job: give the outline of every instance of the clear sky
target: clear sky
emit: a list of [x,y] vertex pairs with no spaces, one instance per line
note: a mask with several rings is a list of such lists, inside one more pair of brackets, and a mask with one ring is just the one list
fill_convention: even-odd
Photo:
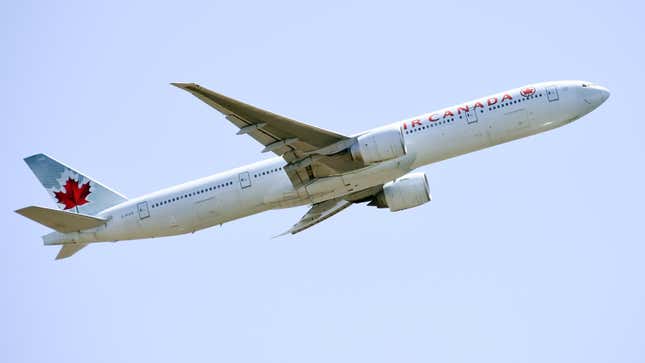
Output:
[[[51,2],[9,1],[0,3],[0,63],[1,187],[6,205],[0,215],[4,237],[0,247],[0,362],[537,362],[645,362],[645,240],[643,231],[645,131],[643,124],[643,4],[633,1],[391,2],[259,2]],[[357,205],[297,236],[270,239],[296,222],[307,208],[273,211],[185,236],[90,246],[71,259],[54,262],[57,249],[43,246],[40,237],[49,230],[12,212],[26,205],[55,206],[21,158],[40,152],[46,152],[131,197],[269,157],[253,139],[241,136],[221,115],[168,82],[198,82],[217,91],[298,120],[348,134],[532,82],[579,78],[607,86],[613,95],[595,112],[563,128],[422,168],[427,173],[434,201],[412,210],[395,213]]]

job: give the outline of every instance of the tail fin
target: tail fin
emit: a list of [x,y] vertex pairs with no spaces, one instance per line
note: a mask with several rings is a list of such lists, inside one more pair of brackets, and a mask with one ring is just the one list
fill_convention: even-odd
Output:
[[55,160],[44,154],[37,154],[24,159],[27,164],[57,204],[60,209],[72,211],[89,215],[94,215],[103,210],[126,201],[126,197],[79,172]]

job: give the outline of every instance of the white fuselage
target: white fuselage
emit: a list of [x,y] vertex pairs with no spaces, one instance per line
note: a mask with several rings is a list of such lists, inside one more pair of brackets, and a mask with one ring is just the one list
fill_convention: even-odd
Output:
[[126,240],[176,235],[195,231],[268,210],[317,203],[379,185],[395,179],[421,166],[562,126],[588,113],[600,105],[609,96],[605,89],[579,81],[562,81],[536,84],[503,92],[398,122],[393,125],[402,127],[407,154],[402,157],[370,165],[341,175],[316,179],[310,184],[296,191],[283,168],[287,164],[280,156],[244,166],[132,199],[99,213],[98,217],[109,219],[104,226],[84,231],[64,234],[55,232],[45,236],[45,244],[82,243]]

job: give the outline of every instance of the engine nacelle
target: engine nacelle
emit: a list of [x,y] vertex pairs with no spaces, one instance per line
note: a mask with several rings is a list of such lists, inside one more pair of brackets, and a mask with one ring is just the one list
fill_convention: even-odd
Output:
[[388,160],[402,156],[407,152],[401,128],[397,125],[393,125],[374,130],[358,137],[356,142],[350,148],[352,159],[361,161],[366,164]]
[[374,205],[380,208],[388,207],[393,212],[411,208],[427,203],[431,200],[427,178],[424,173],[411,173],[403,176],[393,181],[384,184],[383,191],[377,194],[375,200],[369,204]]

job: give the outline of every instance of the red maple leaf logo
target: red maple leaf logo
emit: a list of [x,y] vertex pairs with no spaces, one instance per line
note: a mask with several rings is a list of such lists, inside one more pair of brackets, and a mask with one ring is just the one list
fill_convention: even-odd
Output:
[[529,96],[535,93],[535,88],[531,87],[529,87],[522,89],[520,92],[522,96]]
[[69,177],[64,186],[64,191],[59,191],[54,193],[59,203],[65,205],[65,210],[69,209],[88,203],[86,198],[90,193],[90,183],[89,181],[81,185],[80,189],[77,181]]

